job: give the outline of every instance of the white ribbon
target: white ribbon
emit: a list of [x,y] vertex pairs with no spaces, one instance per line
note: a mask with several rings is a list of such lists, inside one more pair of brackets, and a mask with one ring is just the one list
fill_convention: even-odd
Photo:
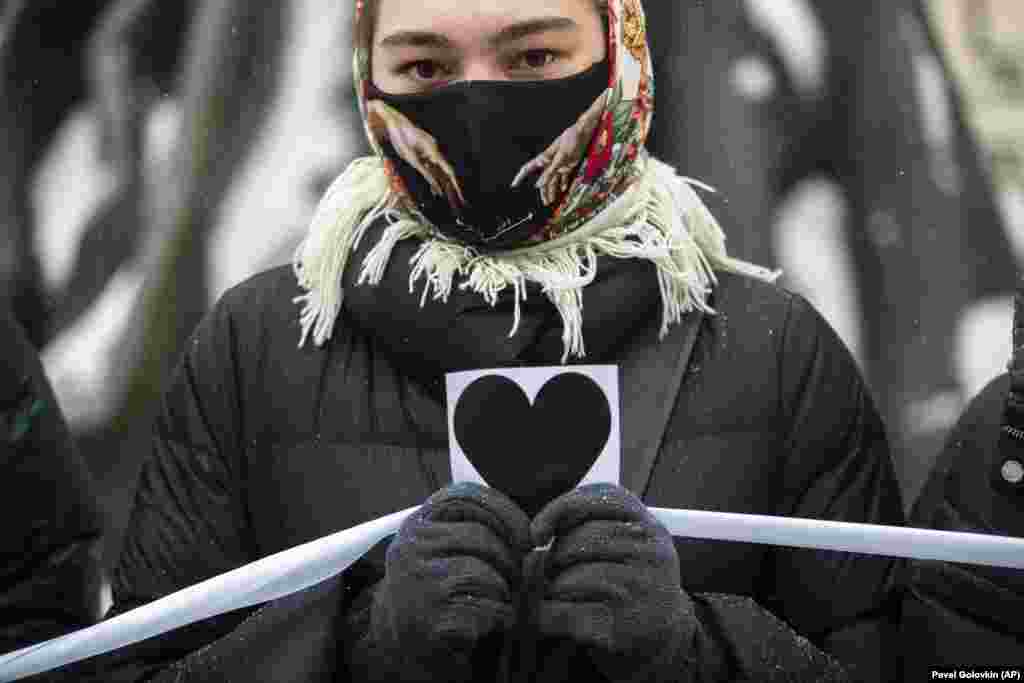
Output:
[[[90,627],[0,656],[0,682],[14,681],[121,648],[195,622],[242,608],[255,606],[309,588],[344,571],[380,541],[395,533],[405,519],[418,508],[406,509],[278,553],[200,583]],[[1024,539],[994,535],[747,514],[655,508],[649,510],[675,536],[785,546],[1024,569]]]
[[377,543],[397,531],[403,520],[418,508],[410,508],[283,551],[194,585],[90,627],[0,656],[0,681],[12,681],[47,671],[133,644],[186,625],[235,610],[258,605],[309,588],[338,574],[359,559]]

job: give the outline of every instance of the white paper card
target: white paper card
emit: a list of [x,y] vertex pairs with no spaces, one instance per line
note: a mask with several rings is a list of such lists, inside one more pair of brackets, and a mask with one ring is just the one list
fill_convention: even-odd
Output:
[[619,385],[619,368],[613,365],[566,366],[490,369],[448,373],[446,379],[448,438],[453,483],[470,482],[490,486],[470,461],[456,438],[454,422],[455,409],[464,390],[480,377],[497,375],[510,379],[521,387],[532,405],[545,384],[556,376],[574,373],[584,375],[594,381],[602,391],[608,401],[611,416],[609,436],[604,448],[577,487],[595,483],[605,483],[620,484],[621,466],[621,441]]

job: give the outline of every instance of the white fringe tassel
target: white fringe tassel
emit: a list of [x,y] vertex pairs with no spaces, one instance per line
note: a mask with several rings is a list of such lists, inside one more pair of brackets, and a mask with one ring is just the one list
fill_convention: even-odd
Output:
[[411,260],[410,291],[424,278],[421,307],[429,297],[446,302],[458,277],[460,289],[476,292],[493,306],[507,286],[516,292],[510,337],[517,332],[520,321],[520,302],[525,300],[528,282],[538,283],[563,318],[563,360],[586,357],[582,329],[582,290],[596,278],[598,256],[648,259],[656,265],[663,308],[661,338],[692,309],[715,313],[706,301],[716,280],[715,270],[740,273],[772,282],[781,274],[727,256],[723,231],[692,187],[711,189],[695,180],[679,176],[673,168],[649,156],[641,180],[581,228],[551,242],[516,250],[486,255],[440,236],[422,214],[408,215],[397,210],[397,199],[390,191],[382,162],[374,156],[356,160],[332,185],[318,207],[306,239],[297,250],[292,264],[305,294],[294,300],[302,305],[300,347],[311,333],[318,347],[329,339],[343,302],[342,275],[349,256],[372,223],[384,215],[390,223],[377,244],[366,254],[357,284],[379,284],[397,242],[416,237],[424,241]]

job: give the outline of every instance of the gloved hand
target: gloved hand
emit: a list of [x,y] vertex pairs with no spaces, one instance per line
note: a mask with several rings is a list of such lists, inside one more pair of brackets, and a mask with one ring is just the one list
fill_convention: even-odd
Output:
[[[544,561],[544,582],[533,616],[540,638],[551,643],[570,641],[585,652],[592,666],[610,681],[686,681],[696,624],[691,600],[681,587],[679,561],[671,536],[633,493],[608,483],[581,487],[554,500],[535,517],[531,529],[535,545],[539,547],[554,539]],[[540,671],[544,671],[544,661],[537,662]],[[549,653],[561,649],[549,646]]]
[[422,681],[436,680],[457,681],[487,678],[486,668],[495,666],[504,636],[517,620],[523,559],[531,547],[528,517],[509,499],[495,490],[464,482],[439,491],[405,522],[387,549],[384,578],[374,590],[366,632],[349,654],[349,668],[353,680]]

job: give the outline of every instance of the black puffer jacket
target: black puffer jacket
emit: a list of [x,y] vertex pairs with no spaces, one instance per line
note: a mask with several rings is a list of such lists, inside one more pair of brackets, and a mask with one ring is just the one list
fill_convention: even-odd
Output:
[[[396,266],[395,282],[345,291],[347,305],[328,345],[299,347],[296,279],[286,267],[266,272],[230,290],[200,326],[168,392],[151,456],[145,465],[115,580],[115,614],[274,552],[421,502],[450,481],[441,370],[463,368],[552,362],[541,349],[549,333],[560,339],[543,306],[526,312],[519,336],[508,339],[508,312],[464,299],[419,309],[419,295],[408,293],[407,276]],[[623,482],[650,505],[900,524],[903,511],[883,428],[852,359],[835,334],[803,298],[747,278],[722,273],[712,301],[719,314],[699,319],[695,348],[685,368],[680,361],[686,324],[658,344],[657,283],[645,265],[624,261],[603,269],[599,281],[585,290],[587,316],[615,333],[586,362],[617,363],[622,387]],[[761,546],[678,539],[683,584],[699,604],[703,643],[700,680],[846,680],[823,649],[834,653],[866,680],[879,680],[893,672],[881,665],[895,563],[887,559]],[[349,602],[382,572],[382,553],[375,552],[336,580],[261,609],[211,620],[86,663],[96,679],[108,681],[167,680],[347,680],[335,638]],[[665,672],[665,680],[679,680],[681,672]],[[391,263],[407,262],[398,252]]]
[[93,623],[101,616],[101,576],[99,554],[103,526],[90,474],[74,446],[51,387],[38,358],[25,333],[9,311],[0,306],[0,511],[0,653],[6,653]]
[[[930,668],[941,666],[1024,666],[1024,571],[938,562],[913,562],[908,564],[908,588],[904,605],[903,630],[907,680],[922,680]],[[912,525],[938,529],[1024,537],[1024,482],[1016,481],[1016,468],[1024,465],[1024,442],[1002,430],[1011,382],[1008,374],[992,381],[970,404],[951,436],[912,512]]]

